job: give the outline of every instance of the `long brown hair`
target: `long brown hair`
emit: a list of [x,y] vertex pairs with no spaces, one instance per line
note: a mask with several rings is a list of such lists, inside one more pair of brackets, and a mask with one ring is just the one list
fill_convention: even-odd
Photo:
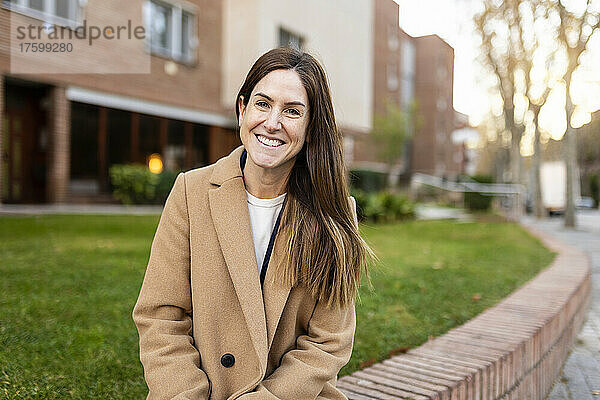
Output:
[[[345,306],[355,299],[358,289],[360,274],[363,269],[368,281],[368,262],[377,258],[361,236],[348,201],[349,192],[344,165],[342,136],[336,125],[332,101],[325,72],[317,60],[309,54],[292,48],[276,48],[262,55],[251,68],[236,98],[236,105],[242,95],[244,107],[247,105],[255,85],[270,72],[281,69],[297,71],[309,98],[309,120],[306,133],[307,140],[297,157],[287,183],[287,198],[279,229],[287,233],[286,254],[275,268],[274,279],[292,286],[304,285],[318,301],[326,301],[328,305]],[[239,120],[240,109],[236,107],[236,114]]]

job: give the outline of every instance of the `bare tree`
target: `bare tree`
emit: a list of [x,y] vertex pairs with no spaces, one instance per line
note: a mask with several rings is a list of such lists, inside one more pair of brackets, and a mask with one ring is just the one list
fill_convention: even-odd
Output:
[[[550,91],[548,76],[540,82],[532,80],[531,76],[535,60],[539,63],[547,63],[553,56],[553,52],[548,52],[541,44],[540,34],[536,28],[539,22],[548,25],[549,0],[508,0],[504,1],[484,0],[484,11],[475,17],[476,29],[482,40],[481,53],[485,62],[499,81],[498,88],[502,98],[505,127],[511,134],[510,164],[513,181],[519,182],[522,173],[521,140],[526,127],[525,117],[528,111],[532,116],[532,123],[535,129],[534,138],[533,172],[534,178],[533,192],[536,215],[543,216],[543,210],[539,169],[541,149],[540,143],[539,118],[540,111],[546,102]],[[521,96],[527,100],[527,106],[524,115],[516,115],[515,106],[515,96]]]
[[[540,21],[543,27],[549,27],[547,1],[531,0],[511,4],[514,14],[518,16],[516,27],[519,39],[518,44],[520,56],[518,62],[524,73],[524,77],[526,92],[525,94],[528,100],[528,111],[531,112],[534,129],[534,151],[532,158],[534,214],[538,218],[544,217],[545,213],[542,197],[541,188],[540,166],[541,162],[541,135],[539,123],[539,115],[548,98],[550,91],[550,75],[548,70],[556,55],[557,45],[549,50],[543,46],[539,37],[547,35],[547,31],[539,27]],[[531,78],[536,58],[538,63],[544,63],[546,71],[541,81],[535,81]]]
[[[566,114],[567,128],[565,134],[564,158],[567,167],[565,223],[565,227],[575,227],[575,218],[574,189],[573,184],[577,176],[576,137],[576,130],[571,123],[572,118],[575,107],[571,97],[571,86],[573,75],[580,63],[580,57],[585,51],[591,37],[600,26],[600,11],[599,2],[590,0],[571,1],[559,0],[546,0],[549,6],[559,18],[558,33],[558,40],[565,50],[568,62],[564,78],[566,89]],[[578,11],[577,6],[580,6]]]
[[492,0],[484,0],[484,10],[474,17],[476,32],[480,37],[481,41],[480,49],[483,62],[497,78],[499,92],[503,102],[504,125],[506,130],[511,133],[510,169],[512,182],[520,182],[521,168],[520,144],[524,128],[522,124],[515,122],[515,109],[514,98],[517,91],[515,76],[515,72],[517,64],[517,48],[514,27],[517,23],[517,17],[514,13],[514,7],[512,3],[518,3],[518,0],[509,0],[500,2]]

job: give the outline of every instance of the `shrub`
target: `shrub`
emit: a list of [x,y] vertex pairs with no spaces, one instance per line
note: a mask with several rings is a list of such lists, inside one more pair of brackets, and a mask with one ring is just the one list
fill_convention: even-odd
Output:
[[[490,209],[493,196],[486,195],[482,195],[478,193],[470,192],[465,192],[464,197],[465,206],[468,210],[475,211],[486,211]],[[477,175],[470,178],[475,181],[481,183],[493,183],[494,181],[492,177],[487,175]]]
[[177,176],[178,172],[170,171],[164,171],[159,174],[152,173],[145,165],[137,164],[129,164],[125,165],[112,165],[109,170],[111,182],[113,189],[113,197],[124,204],[164,204]]
[[353,188],[351,192],[352,196],[356,199],[358,216],[361,221],[382,222],[392,222],[402,220],[414,218],[414,205],[409,199],[404,196],[394,194],[389,192],[369,193],[359,189]]
[[414,204],[407,198],[403,196],[393,194],[389,192],[379,192],[376,196],[383,209],[383,214],[382,219],[388,221],[396,221],[414,217]]
[[387,180],[387,174],[379,172],[368,170],[364,170],[356,169],[350,171],[350,182],[351,186],[357,189],[367,192],[378,192],[385,189]]

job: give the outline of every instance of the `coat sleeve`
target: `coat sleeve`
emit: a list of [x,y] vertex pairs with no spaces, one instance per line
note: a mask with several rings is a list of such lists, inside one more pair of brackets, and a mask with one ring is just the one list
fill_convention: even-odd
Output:
[[149,390],[148,399],[186,399],[191,400],[208,399],[210,392],[210,384],[207,376],[200,366],[200,356],[192,337],[190,265],[189,224],[186,196],[185,176],[181,172],[177,178],[165,204],[152,245],[148,264],[138,300],[133,310],[133,319],[139,333],[140,358],[144,368],[144,374]]
[[[355,305],[353,301],[343,308],[327,307],[324,302],[317,302],[308,325],[307,334],[299,336],[296,341],[296,347],[284,354],[279,367],[259,384],[253,392],[247,393],[238,398],[245,400],[279,400],[288,399],[301,400],[316,399],[329,381],[336,379],[341,368],[349,361],[352,351],[356,324]],[[358,226],[355,201],[351,196],[349,200],[354,217],[354,222]]]

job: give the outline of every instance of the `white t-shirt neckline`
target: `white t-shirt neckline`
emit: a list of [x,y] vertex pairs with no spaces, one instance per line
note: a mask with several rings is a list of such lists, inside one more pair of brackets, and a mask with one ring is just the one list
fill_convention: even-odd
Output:
[[255,197],[246,190],[247,195],[247,199],[250,204],[261,207],[268,207],[266,208],[274,207],[278,205],[282,204],[287,194],[287,192],[274,198],[263,199]]
[[274,198],[266,199],[258,198],[252,195],[246,190],[251,229],[252,233],[259,276],[261,275],[262,266],[274,227],[276,223],[278,215],[282,208],[287,192]]

